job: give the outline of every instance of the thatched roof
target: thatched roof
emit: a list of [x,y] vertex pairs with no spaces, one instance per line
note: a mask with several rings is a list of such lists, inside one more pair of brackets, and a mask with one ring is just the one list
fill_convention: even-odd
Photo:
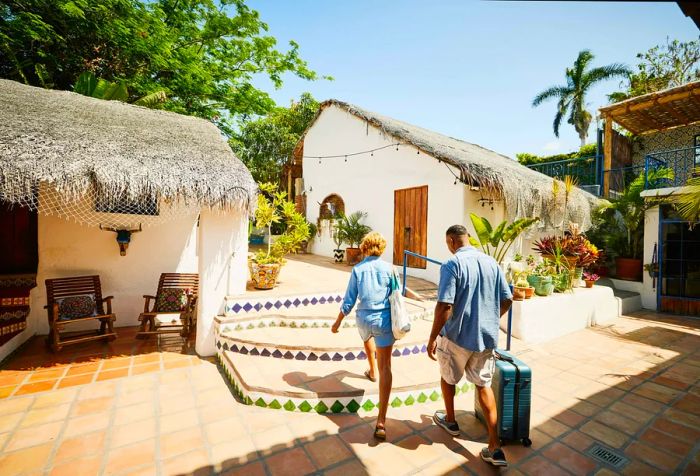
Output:
[[[322,102],[317,117],[328,107],[336,106],[367,122],[398,141],[413,146],[425,154],[456,168],[462,182],[486,192],[488,196],[504,200],[507,214],[510,219],[536,216],[541,218],[540,227],[548,229],[565,227],[561,203],[556,207],[552,199],[553,193],[552,178],[526,167],[506,156],[472,143],[467,142],[366,110],[339,100],[332,99]],[[576,187],[568,201],[568,215],[566,219],[580,224],[584,230],[591,226],[591,211],[598,203],[598,198]]]
[[249,171],[235,155],[215,125],[205,120],[164,111],[149,109],[119,102],[96,99],[69,92],[37,88],[6,80],[0,80],[0,199],[18,203],[28,203],[39,184],[49,184],[66,199],[76,200],[90,193],[108,202],[121,197],[144,202],[161,199],[217,208],[254,207],[257,187]]

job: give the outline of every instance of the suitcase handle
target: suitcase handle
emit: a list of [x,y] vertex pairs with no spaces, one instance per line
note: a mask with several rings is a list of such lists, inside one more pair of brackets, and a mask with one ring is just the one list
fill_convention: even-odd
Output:
[[507,356],[497,352],[494,352],[495,357],[500,360],[507,361],[505,362],[513,363],[513,359],[509,356]]

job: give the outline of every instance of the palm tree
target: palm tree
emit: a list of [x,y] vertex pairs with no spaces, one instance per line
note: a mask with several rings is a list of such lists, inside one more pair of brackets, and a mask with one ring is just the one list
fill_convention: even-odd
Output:
[[695,175],[688,179],[684,187],[680,189],[679,193],[675,194],[670,197],[670,202],[675,204],[679,215],[684,219],[690,222],[700,222],[700,168],[698,168]]
[[585,145],[592,116],[586,109],[586,95],[594,84],[599,82],[619,76],[627,75],[631,72],[625,65],[616,63],[605,66],[587,69],[595,56],[588,50],[582,50],[578,55],[572,68],[566,68],[566,85],[560,86],[553,86],[543,91],[534,98],[532,106],[536,107],[545,101],[553,98],[558,100],[557,111],[553,124],[554,135],[559,138],[559,131],[562,119],[568,114],[567,122],[573,125],[578,134],[581,141],[581,146]]

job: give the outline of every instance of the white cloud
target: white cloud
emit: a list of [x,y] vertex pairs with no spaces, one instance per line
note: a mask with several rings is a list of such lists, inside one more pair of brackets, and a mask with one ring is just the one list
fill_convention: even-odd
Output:
[[542,150],[552,152],[560,150],[562,145],[560,141],[556,140],[555,141],[551,141],[543,145]]

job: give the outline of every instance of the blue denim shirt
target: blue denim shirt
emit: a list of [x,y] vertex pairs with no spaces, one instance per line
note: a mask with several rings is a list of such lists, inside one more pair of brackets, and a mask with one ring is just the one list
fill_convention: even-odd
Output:
[[351,312],[357,301],[357,316],[361,318],[371,314],[390,314],[390,305],[389,298],[391,291],[391,279],[393,272],[393,266],[376,256],[369,256],[353,267],[343,302],[340,309],[346,316]]
[[501,301],[512,298],[512,294],[501,269],[493,258],[470,246],[460,248],[448,261],[441,265],[438,295],[438,302],[452,304],[452,314],[441,331],[440,335],[446,337],[454,343],[468,350],[479,352],[488,349],[495,349],[498,343]]

